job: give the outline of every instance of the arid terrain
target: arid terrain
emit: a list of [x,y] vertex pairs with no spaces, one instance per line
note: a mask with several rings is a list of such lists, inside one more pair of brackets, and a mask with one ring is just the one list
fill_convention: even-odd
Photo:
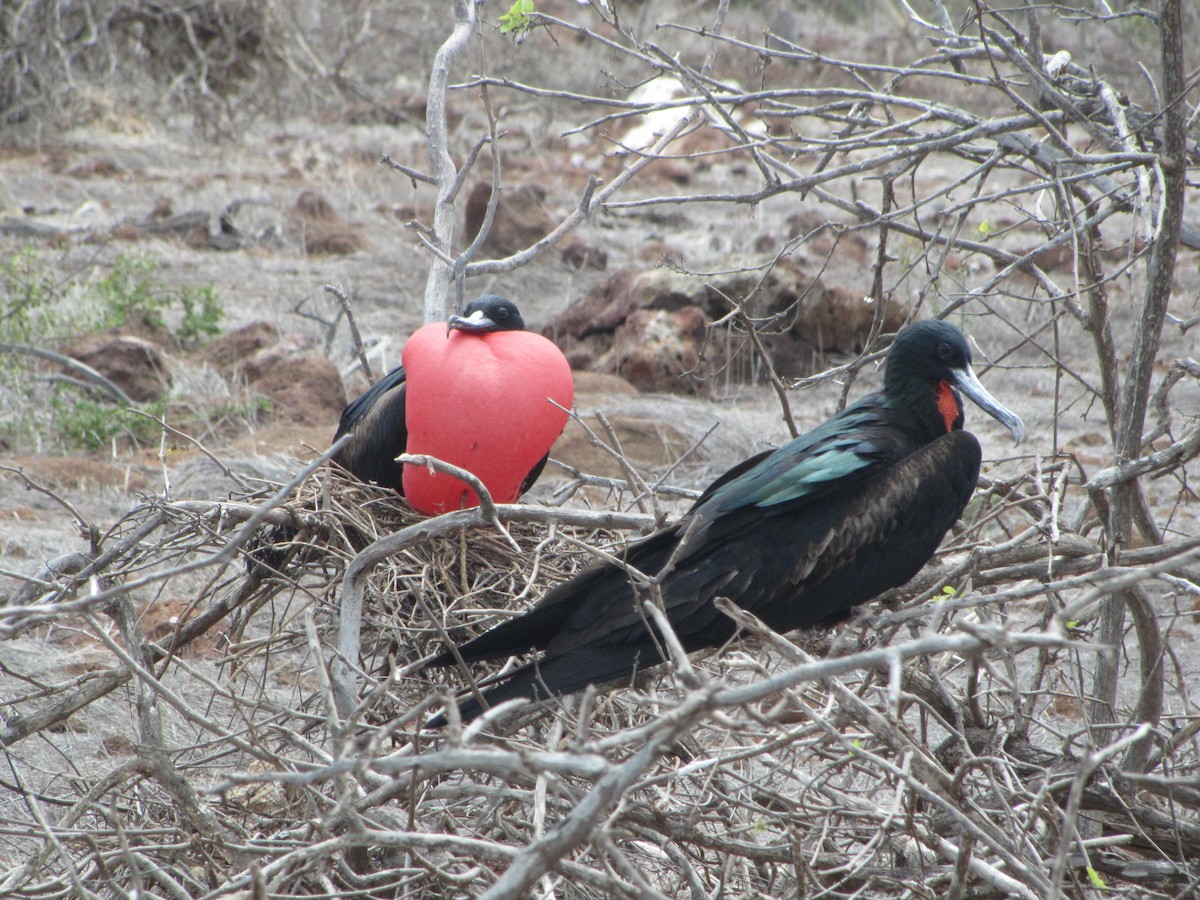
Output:
[[[981,494],[922,582],[864,626],[799,641],[816,658],[937,637],[986,638],[986,648],[904,656],[929,693],[879,668],[788,686],[780,698],[721,709],[665,750],[553,861],[539,883],[544,896],[679,896],[803,896],[804,874],[836,896],[931,896],[962,888],[974,846],[973,896],[1038,895],[1042,870],[1056,873],[1055,895],[1168,896],[1195,884],[1200,822],[1192,795],[1139,794],[1114,774],[1140,721],[1154,734],[1147,779],[1196,778],[1197,588],[1200,263],[1200,211],[1192,153],[1167,318],[1150,370],[1139,504],[1119,559],[1103,519],[1112,486],[1088,481],[1118,463],[1112,408],[1136,355],[1165,204],[1157,132],[1123,144],[1098,112],[1087,125],[1054,117],[1008,58],[1002,91],[968,29],[951,78],[896,73],[939,45],[899,9],[832,20],[778,2],[730,12],[724,42],[704,39],[713,12],[684,4],[633,4],[627,23],[574,3],[537,3],[538,11],[570,22],[537,26],[518,44],[485,4],[481,31],[453,67],[445,139],[456,166],[478,156],[455,201],[453,255],[468,246],[497,173],[502,190],[489,237],[472,258],[462,297],[504,293],[576,366],[576,413],[527,504],[670,517],[726,467],[790,437],[780,393],[801,432],[879,383],[880,349],[905,319],[944,315],[970,336],[982,381],[1027,424],[1024,444],[970,406],[966,422],[985,448]],[[461,768],[437,756],[408,717],[439,688],[403,667],[438,644],[440,628],[474,628],[507,602],[522,607],[588,560],[581,544],[620,545],[617,528],[513,526],[517,553],[491,530],[451,531],[397,553],[370,574],[352,728],[334,706],[343,580],[363,546],[415,520],[389,495],[300,470],[330,443],[342,406],[368,385],[335,285],[347,298],[375,378],[398,363],[405,336],[422,323],[438,192],[430,174],[428,74],[452,19],[416,5],[378,11],[301,7],[247,78],[212,105],[142,83],[79,79],[69,122],[44,110],[0,129],[0,253],[5,373],[0,391],[0,716],[8,770],[1,778],[0,895],[116,894],[146,880],[154,896],[276,895],[477,896],[529,862],[525,854],[622,769],[677,700],[671,676],[601,700],[592,733],[566,713],[498,737],[460,736]],[[1132,116],[1155,102],[1130,56],[1159,77],[1156,41],[1119,23],[1052,23],[1044,50],[1071,49],[1077,78],[1112,79]],[[1092,718],[1101,601],[1123,590],[1145,596],[1164,643],[1165,698],[1148,718],[1144,635],[1125,620],[1112,721]],[[707,676],[745,686],[808,661],[759,638],[700,664]],[[1001,136],[1047,142],[1043,113],[1079,158],[1052,173]],[[90,377],[13,345],[78,358],[136,399],[130,419]],[[614,184],[604,201],[536,258],[506,265]],[[676,144],[651,146],[694,105],[699,112]],[[1088,792],[1109,790],[1133,807],[1128,823]],[[940,807],[914,785],[946,798],[941,774],[970,784]],[[171,642],[218,604],[229,608],[168,653]],[[156,827],[176,849],[142,855]],[[1058,848],[1088,835],[1093,857]],[[935,821],[944,808],[962,812],[953,828]],[[926,588],[946,602],[906,603]],[[697,78],[711,49],[713,84]]]

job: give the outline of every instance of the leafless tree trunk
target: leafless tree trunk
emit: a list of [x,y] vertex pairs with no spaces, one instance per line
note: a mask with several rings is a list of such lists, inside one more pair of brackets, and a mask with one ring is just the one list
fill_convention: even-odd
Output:
[[[1163,153],[1160,165],[1163,188],[1155,238],[1150,257],[1146,292],[1135,330],[1132,356],[1121,393],[1115,443],[1117,465],[1142,456],[1147,405],[1165,317],[1171,296],[1183,214],[1186,171],[1188,113],[1183,100],[1186,92],[1180,4],[1177,0],[1163,0],[1158,19],[1158,33],[1161,44]],[[1139,588],[1106,599],[1101,615],[1101,640],[1115,647],[1122,645],[1126,607],[1134,617],[1141,662],[1142,690],[1134,721],[1157,725],[1162,711],[1164,654],[1162,640],[1152,606]],[[1109,557],[1118,564],[1122,550],[1128,544],[1135,520],[1146,523],[1142,530],[1147,538],[1162,540],[1147,511],[1136,477],[1115,484],[1111,492],[1109,532],[1112,547]],[[1092,718],[1100,724],[1113,723],[1119,661],[1115,655],[1099,658]],[[1143,740],[1130,749],[1125,761],[1126,768],[1140,772],[1149,757],[1149,743]]]

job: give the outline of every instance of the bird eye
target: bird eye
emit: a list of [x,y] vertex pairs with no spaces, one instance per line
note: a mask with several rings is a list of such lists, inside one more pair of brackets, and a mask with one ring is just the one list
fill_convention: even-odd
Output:
[[509,310],[504,307],[498,307],[495,311],[496,318],[500,319],[504,319],[508,318],[509,314]]
[[944,342],[939,342],[937,349],[937,353],[940,359],[945,360],[949,360],[952,356],[953,352],[951,347],[948,343],[943,341]]

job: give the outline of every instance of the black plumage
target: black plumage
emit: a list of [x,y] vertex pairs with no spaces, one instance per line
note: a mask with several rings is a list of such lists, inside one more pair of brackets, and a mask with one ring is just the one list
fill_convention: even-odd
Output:
[[[347,406],[342,412],[334,441],[349,433],[350,439],[330,458],[362,481],[392,487],[403,496],[402,466],[394,459],[406,451],[408,436],[406,417],[406,374],[403,365],[394,368]],[[462,316],[450,316],[447,328],[477,333],[525,330],[525,323],[517,307],[511,300],[497,295],[485,295],[467,304]],[[535,482],[546,462],[544,457],[530,473],[522,488],[522,493]]]
[[[901,330],[888,354],[883,390],[864,397],[817,428],[779,448],[748,459],[713,482],[679,522],[625,549],[622,562],[654,578],[674,556],[674,565],[659,585],[666,613],[685,650],[719,646],[735,635],[736,627],[711,601],[719,596],[728,598],[780,632],[831,624],[848,617],[853,607],[909,580],[926,563],[969,502],[979,474],[981,451],[976,437],[964,431],[961,391],[1011,430],[1019,443],[1023,433],[1022,421],[988,395],[970,368],[970,351],[960,331],[947,323],[928,320]],[[661,643],[647,624],[633,580],[622,568],[601,562],[552,589],[528,612],[459,647],[459,655],[468,662],[536,651],[542,654],[482,694],[489,706],[514,697],[544,698],[629,679],[639,670],[662,663]],[[459,708],[466,719],[482,711],[477,699],[469,698]],[[449,650],[429,663],[434,666],[451,665],[456,658]]]

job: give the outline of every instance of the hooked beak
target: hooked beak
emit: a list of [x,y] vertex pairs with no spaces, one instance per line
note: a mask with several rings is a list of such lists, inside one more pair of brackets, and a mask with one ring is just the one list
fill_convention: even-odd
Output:
[[1022,420],[1015,414],[1000,404],[986,389],[975,374],[971,367],[968,365],[960,369],[956,368],[951,370],[955,386],[985,412],[1005,426],[1012,434],[1016,444],[1020,444],[1024,435],[1024,426]]
[[470,333],[480,333],[498,330],[498,325],[482,311],[477,309],[467,317],[451,315],[447,322],[447,335],[453,330],[459,330]]

